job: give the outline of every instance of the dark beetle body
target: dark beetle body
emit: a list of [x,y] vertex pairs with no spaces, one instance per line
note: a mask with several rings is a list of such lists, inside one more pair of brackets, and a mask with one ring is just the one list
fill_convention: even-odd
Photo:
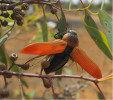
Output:
[[72,48],[68,46],[67,46],[64,52],[57,54],[56,53],[50,62],[50,66],[49,67],[44,69],[45,73],[48,74],[55,71],[59,70],[61,68],[66,64],[70,57],[70,54],[73,49],[74,48]]
[[53,58],[53,56],[49,58],[52,60],[49,60],[50,65],[46,68],[44,68],[45,73],[48,74],[52,72],[56,71],[63,67],[68,61],[70,57],[70,54],[75,46],[78,46],[78,40],[77,33],[71,30],[63,36],[60,36],[63,38],[61,39],[67,42],[67,46],[65,50],[61,53],[55,54]]

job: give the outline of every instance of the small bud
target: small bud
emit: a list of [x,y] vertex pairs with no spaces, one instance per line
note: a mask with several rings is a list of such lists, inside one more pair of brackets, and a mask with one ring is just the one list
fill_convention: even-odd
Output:
[[51,12],[52,14],[56,14],[57,13],[57,9],[51,7]]
[[22,26],[24,22],[22,21],[24,20],[19,20],[21,21],[17,20],[17,24],[20,26]]
[[5,27],[8,25],[8,22],[5,20],[1,22],[1,25]]
[[6,11],[8,8],[8,6],[4,4],[0,5],[0,10],[2,11]]
[[29,8],[29,4],[27,3],[23,3],[21,7],[23,11],[24,10],[28,10]]
[[20,15],[23,17],[25,17],[25,12],[22,10],[21,9]]
[[13,13],[12,12],[11,17],[14,21],[15,19],[15,14]]
[[3,17],[8,18],[9,17],[9,13],[7,12],[3,12],[2,15]]
[[51,86],[48,79],[46,78],[42,78],[43,83],[45,88],[50,88]]
[[0,63],[0,70],[5,70],[6,69],[6,65],[2,63]]
[[9,91],[6,87],[5,89],[3,89],[0,95],[1,98],[5,98],[9,97]]
[[28,63],[26,64],[24,64],[20,66],[23,70],[28,70],[30,66]]
[[19,13],[18,15],[14,15],[15,19],[19,21],[23,20],[22,19],[22,17]]
[[17,60],[18,59],[18,55],[16,53],[12,53],[10,57],[10,58],[13,62]]
[[16,15],[20,14],[21,10],[19,7],[16,7],[13,9],[13,13]]
[[48,60],[46,58],[42,60],[41,63],[42,68],[48,68],[50,65],[50,61],[46,61]]

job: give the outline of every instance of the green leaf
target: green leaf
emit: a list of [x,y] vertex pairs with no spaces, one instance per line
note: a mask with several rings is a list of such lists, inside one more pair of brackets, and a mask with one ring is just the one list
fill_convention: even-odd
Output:
[[112,27],[113,19],[104,11],[103,10],[99,10],[99,14],[98,14],[100,21],[100,22],[104,28],[108,31],[107,33],[107,37],[109,44],[110,47],[113,52],[113,48],[112,37],[113,36]]
[[36,93],[37,92],[33,91],[31,92],[26,94],[25,92],[24,95],[27,99],[32,99],[33,97]]
[[13,25],[10,30],[3,35],[0,39],[0,46],[4,44],[4,43],[10,35],[11,33],[12,28],[13,30],[14,25]]
[[21,82],[27,89],[29,87],[26,81],[21,78]]
[[66,68],[64,69],[67,75],[72,75],[72,71],[70,69]]
[[31,98],[36,94],[36,93],[37,92],[33,91],[28,94]]
[[10,34],[10,31],[9,31],[3,35],[0,39],[0,46],[3,45],[4,42],[6,41]]
[[101,96],[100,92],[97,91],[97,93],[99,100],[103,100],[102,96]]
[[5,51],[3,44],[0,48],[0,62],[4,63],[7,67],[7,58],[5,52]]
[[58,36],[60,39],[60,35],[64,35],[65,34],[67,30],[67,26],[65,16],[62,10],[61,12],[61,16],[60,20],[58,24]]
[[18,66],[15,65],[10,69],[14,72],[19,72],[19,70]]
[[48,30],[47,25],[46,16],[43,17],[42,29],[43,41],[48,41]]
[[[112,38],[113,34],[109,33],[107,33],[107,37],[109,44],[110,47],[113,52],[113,47]],[[113,32],[112,31],[112,33],[113,33]]]
[[89,14],[88,15],[87,11],[85,11],[85,21],[84,19],[85,23],[84,23],[87,30],[91,37],[97,45],[103,52],[106,56],[112,60],[112,56],[110,50],[108,48],[109,46],[108,41],[105,35],[104,36],[104,32],[103,34],[100,30],[99,32],[97,25],[96,27],[96,24]]
[[111,34],[112,30],[112,26],[113,20],[105,11],[100,9],[98,14],[100,21],[100,22],[103,26],[103,27],[109,31]]
[[97,25],[96,24],[92,18],[85,9],[85,21],[88,26],[98,29]]

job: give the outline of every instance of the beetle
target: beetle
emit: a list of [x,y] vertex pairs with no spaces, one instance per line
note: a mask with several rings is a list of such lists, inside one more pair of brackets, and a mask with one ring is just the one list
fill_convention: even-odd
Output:
[[48,74],[52,72],[54,72],[60,69],[68,62],[69,58],[73,59],[75,61],[88,73],[95,78],[100,79],[98,78],[102,78],[102,74],[97,64],[86,54],[84,50],[79,47],[79,42],[78,37],[76,32],[72,30],[70,30],[70,31],[63,35],[61,35],[61,39],[55,39],[54,41],[46,42],[39,42],[31,44],[23,48],[21,52],[25,54],[40,55],[47,55],[45,59],[42,61],[42,65],[44,68],[45,73]]

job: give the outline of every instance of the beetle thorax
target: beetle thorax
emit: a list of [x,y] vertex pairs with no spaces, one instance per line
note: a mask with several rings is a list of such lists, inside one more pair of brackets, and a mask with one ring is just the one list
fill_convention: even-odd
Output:
[[79,44],[78,38],[76,33],[72,32],[68,33],[67,33],[63,36],[62,40],[66,41],[68,45],[68,46],[73,47],[80,45]]

